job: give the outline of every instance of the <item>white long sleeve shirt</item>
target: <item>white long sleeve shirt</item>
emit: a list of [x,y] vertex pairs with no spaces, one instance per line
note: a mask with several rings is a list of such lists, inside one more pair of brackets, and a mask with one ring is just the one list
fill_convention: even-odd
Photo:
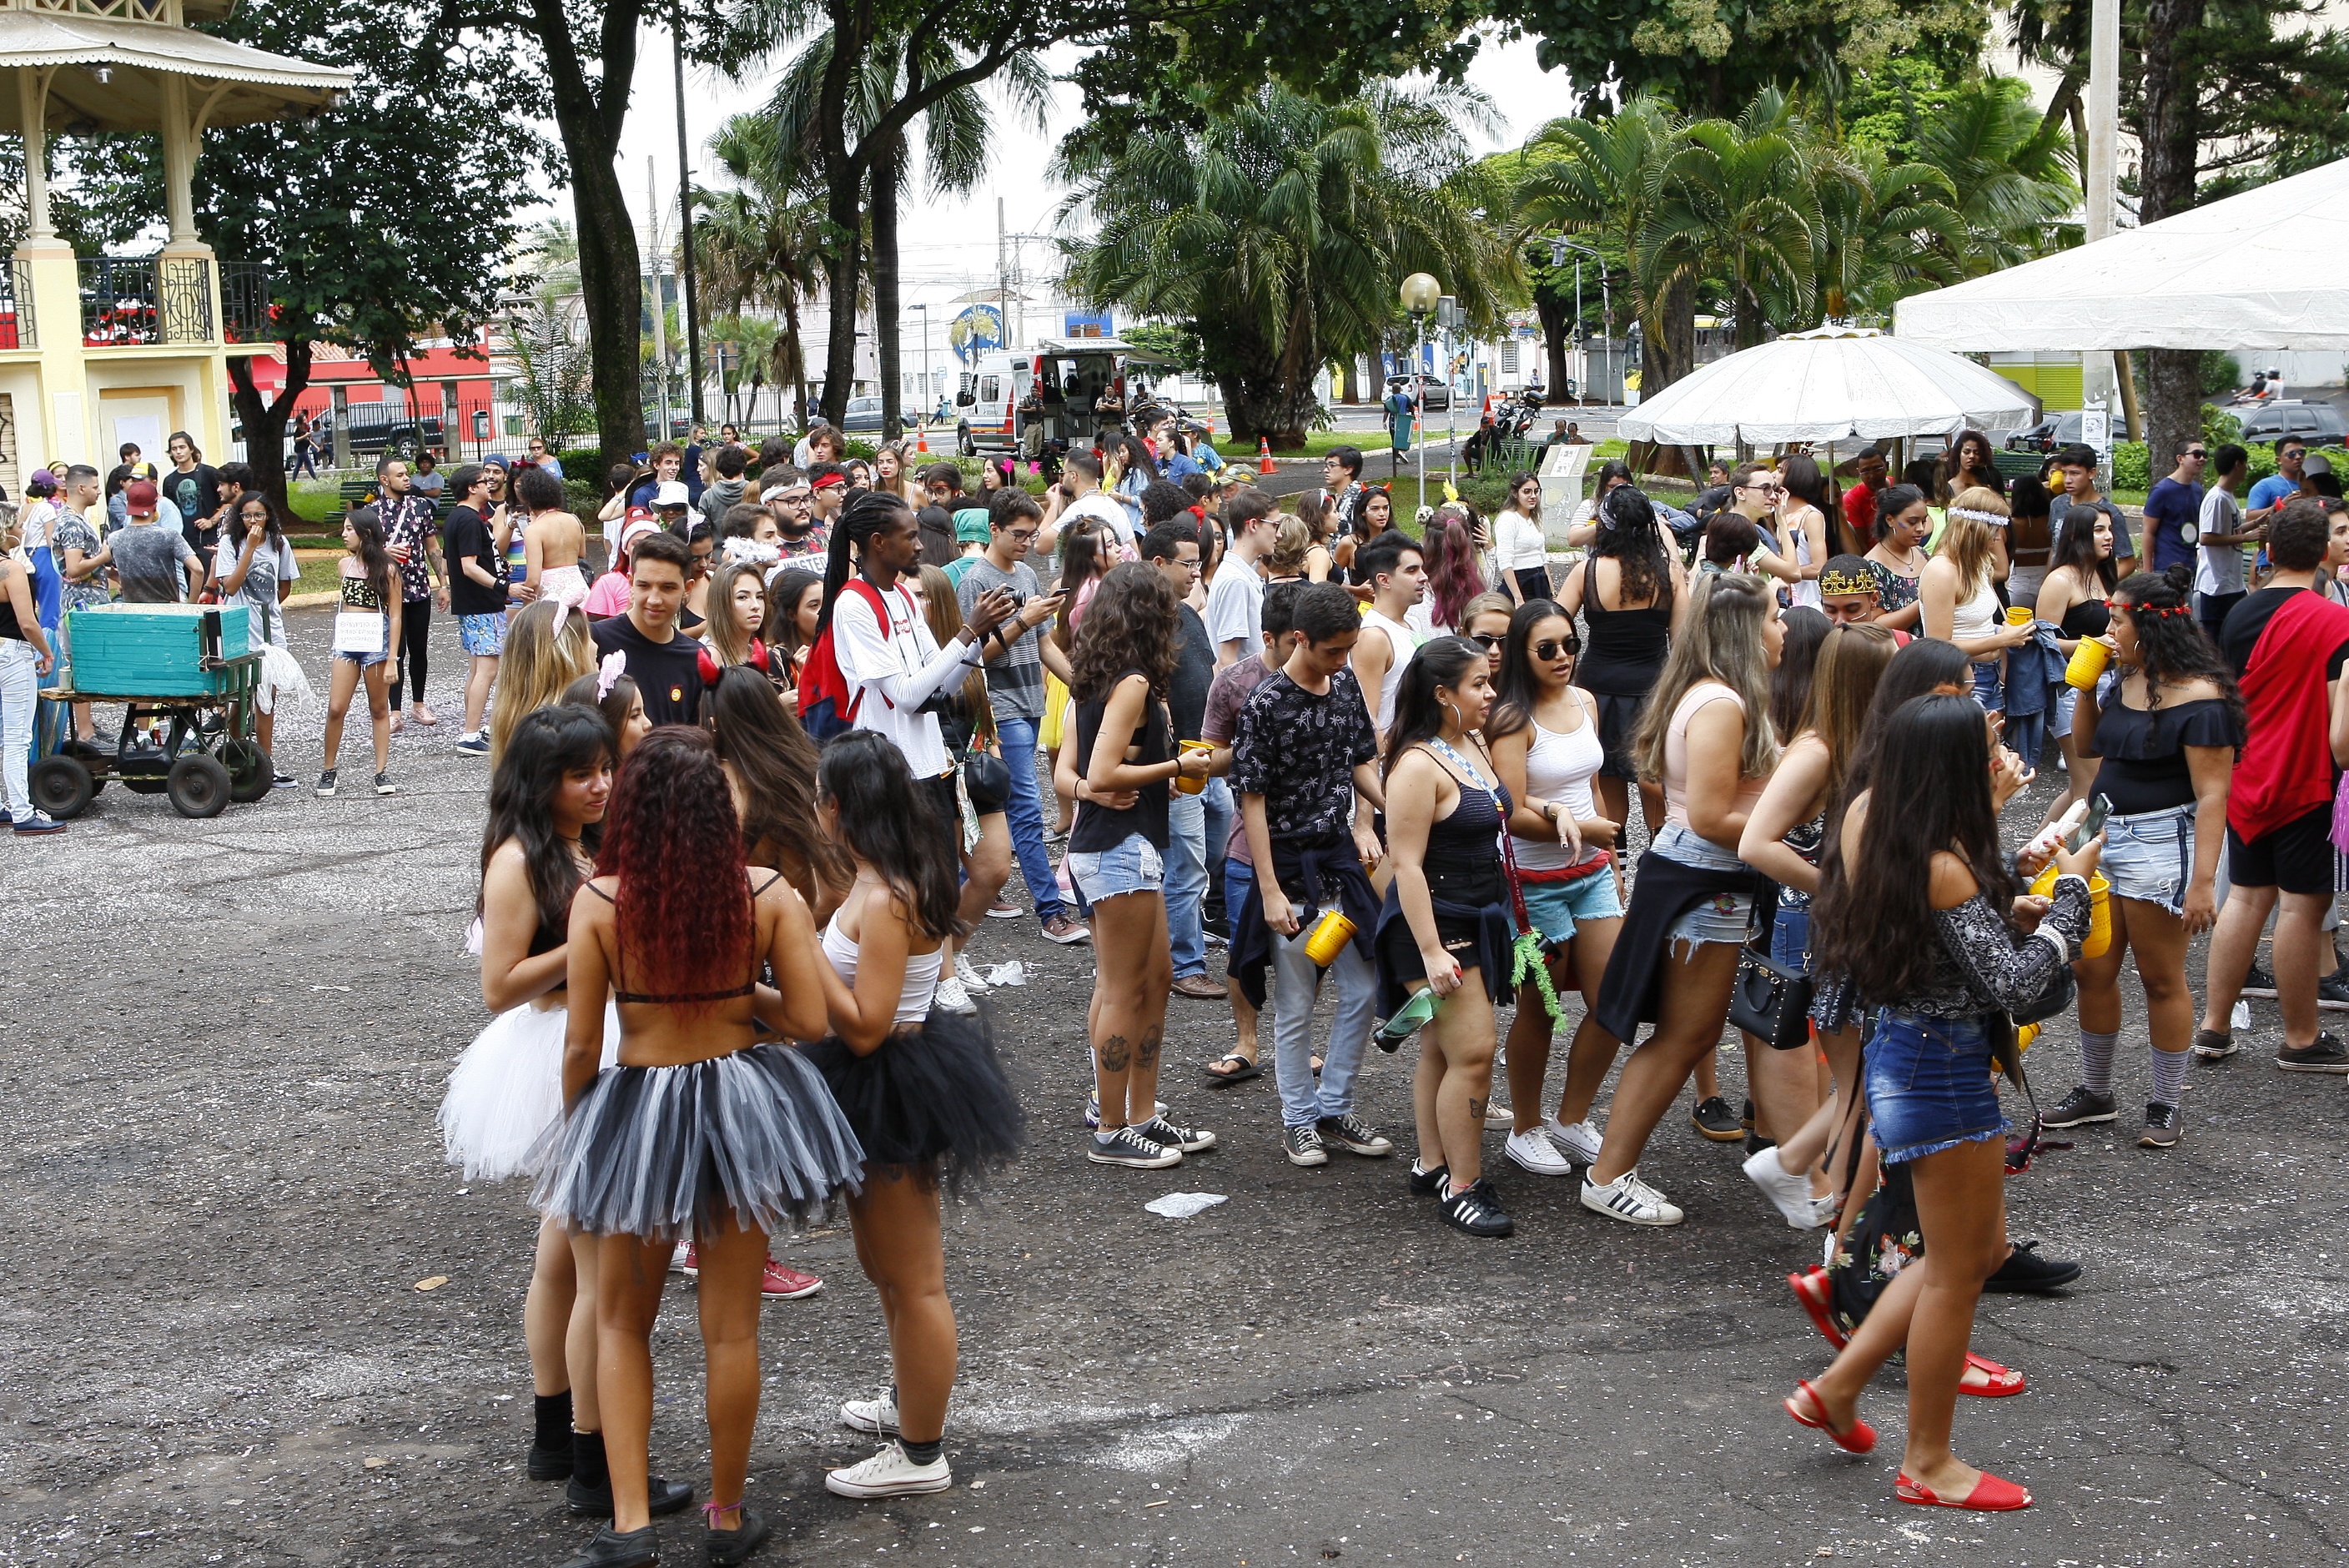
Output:
[[844,685],[860,696],[854,727],[883,735],[898,747],[916,779],[938,777],[954,766],[935,715],[918,711],[929,697],[975,667],[977,648],[957,639],[940,648],[911,593],[901,584],[881,592],[890,624],[885,631],[864,595],[844,590],[835,602],[832,624],[835,655]]

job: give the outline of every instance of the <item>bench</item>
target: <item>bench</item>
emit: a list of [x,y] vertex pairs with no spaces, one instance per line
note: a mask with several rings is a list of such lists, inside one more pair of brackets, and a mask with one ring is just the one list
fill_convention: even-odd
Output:
[[338,499],[341,511],[347,513],[357,507],[367,503],[374,495],[376,487],[371,480],[345,480],[338,486]]

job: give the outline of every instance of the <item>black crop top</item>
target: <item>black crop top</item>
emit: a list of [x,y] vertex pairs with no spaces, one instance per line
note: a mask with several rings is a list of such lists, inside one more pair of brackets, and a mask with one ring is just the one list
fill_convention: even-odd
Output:
[[[1067,846],[1071,851],[1099,853],[1113,849],[1127,837],[1137,832],[1162,852],[1169,846],[1169,812],[1171,780],[1157,780],[1141,787],[1134,806],[1114,810],[1094,799],[1081,806]],[[1139,755],[1130,760],[1142,767],[1164,762],[1175,757],[1166,704],[1154,694],[1145,697],[1143,724],[1133,738]],[[1107,705],[1107,695],[1077,707],[1078,771],[1081,779],[1089,771],[1093,749]],[[1123,671],[1114,686],[1140,670]]]
[[[613,999],[619,1003],[678,1006],[698,1005],[753,995],[761,958],[754,953],[751,963],[751,978],[737,987],[724,990],[692,993],[665,994],[640,994],[619,989],[616,965],[613,975]],[[750,892],[753,901],[783,878],[780,872]],[[581,884],[616,906],[616,901],[591,882]]]
[[2110,623],[2110,609],[2103,598],[2089,598],[2074,604],[2066,610],[2060,624],[2063,635],[2068,638],[2101,636],[2108,631]]
[[1477,906],[1506,902],[1508,896],[1498,838],[1509,807],[1506,785],[1495,795],[1454,776],[1459,796],[1452,811],[1431,822],[1423,864],[1432,897]]
[[2113,814],[2126,816],[2173,809],[2193,803],[2196,799],[2185,747],[2237,748],[2244,742],[2241,727],[2223,700],[2209,697],[2147,710],[2127,707],[2116,687],[2110,701],[2099,709],[2095,736],[2096,751],[2105,759],[2096,773],[2096,789],[2110,799]]

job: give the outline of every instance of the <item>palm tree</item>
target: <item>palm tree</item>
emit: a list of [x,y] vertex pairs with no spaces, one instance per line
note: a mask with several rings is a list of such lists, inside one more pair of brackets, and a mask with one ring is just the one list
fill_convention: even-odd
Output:
[[771,121],[754,113],[732,116],[711,139],[709,150],[732,183],[728,188],[696,191],[696,201],[703,214],[697,225],[697,255],[702,289],[718,311],[736,313],[762,308],[780,313],[783,323],[763,354],[758,378],[794,387],[802,411],[808,407],[805,345],[801,325],[801,306],[823,285],[821,211],[804,193],[792,189],[793,166],[784,158]]
[[[1665,173],[1681,146],[1682,120],[1668,102],[1642,92],[1604,119],[1562,118],[1550,120],[1521,149],[1509,206],[1519,240],[1548,232],[1582,236],[1605,254],[1635,259],[1663,195]],[[1674,289],[1648,290],[1633,265],[1625,277],[1630,304],[1651,356],[1645,386],[1659,390],[1692,366],[1671,363],[1673,337],[1669,331]],[[1677,292],[1692,325],[1692,289],[1681,279]]]
[[1687,125],[1664,175],[1663,191],[1640,242],[1640,263],[1651,293],[1679,278],[1721,280],[1735,319],[1736,344],[1740,349],[1761,344],[1770,325],[1808,310],[1816,265],[1825,242],[1812,158],[1806,155],[1803,132],[1785,97],[1775,88],[1763,89],[1735,121],[1707,119]]
[[2028,86],[2019,78],[1991,76],[1961,84],[1932,117],[1914,117],[1909,138],[1920,160],[1941,171],[1954,195],[1953,207],[1962,230],[1945,249],[1961,279],[1997,271],[2059,248],[2058,227],[2074,216],[2082,194],[2073,176],[2075,150],[2067,128],[2043,116],[2031,106]]
[[1953,209],[1956,197],[1946,176],[1930,165],[1894,161],[1882,148],[1838,143],[1816,148],[1813,164],[1823,243],[1816,271],[1817,294],[1802,323],[1887,312],[1898,298],[1919,288],[1960,281],[1949,259],[1961,241],[1961,226]]
[[1464,87],[1411,89],[1379,82],[1342,103],[1323,103],[1268,85],[1196,127],[1154,122],[1115,146],[1079,135],[1064,142],[1050,173],[1074,190],[1059,212],[1064,225],[1089,212],[1099,224],[1094,235],[1063,241],[1067,286],[1082,299],[1180,324],[1196,333],[1230,411],[1235,435],[1296,448],[1319,411],[1313,381],[1322,365],[1375,348],[1396,317],[1396,284],[1414,270],[1436,275],[1476,325],[1495,322],[1504,294],[1517,289],[1519,263],[1487,215],[1501,211],[1506,191],[1471,158],[1461,127],[1491,120],[1490,101]]

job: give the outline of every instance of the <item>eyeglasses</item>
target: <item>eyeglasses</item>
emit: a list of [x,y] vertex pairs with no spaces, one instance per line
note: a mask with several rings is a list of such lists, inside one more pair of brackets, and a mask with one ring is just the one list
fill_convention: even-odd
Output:
[[1578,655],[1580,645],[1578,639],[1568,639],[1563,642],[1550,639],[1544,639],[1534,644],[1533,651],[1537,658],[1546,661],[1557,658],[1562,655]]
[[1037,535],[1038,530],[1015,530],[1007,531],[1008,537],[1016,542],[1031,542]]

